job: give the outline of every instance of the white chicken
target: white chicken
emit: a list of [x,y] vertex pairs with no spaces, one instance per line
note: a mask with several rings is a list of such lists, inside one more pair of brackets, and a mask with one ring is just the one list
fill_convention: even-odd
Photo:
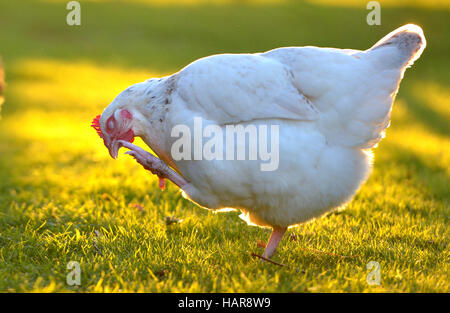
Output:
[[[119,147],[124,146],[137,161],[160,178],[160,186],[164,188],[164,178],[169,179],[181,188],[186,197],[203,207],[214,210],[229,208],[241,210],[251,223],[272,228],[272,233],[263,255],[267,259],[273,255],[287,227],[316,218],[347,203],[368,177],[372,164],[371,149],[382,139],[389,122],[392,105],[405,69],[419,57],[427,43],[420,27],[409,24],[393,31],[366,51],[311,47],[288,47],[255,54],[220,54],[199,59],[173,75],[158,79],[152,79],[133,85],[117,96],[101,115],[95,118],[92,125],[103,139],[112,157],[117,158]],[[196,118],[201,118],[203,125],[215,125],[214,131],[226,133],[225,128],[231,125],[278,127],[278,133],[272,135],[279,158],[275,170],[261,170],[260,163],[247,157],[239,159],[228,158],[202,159],[195,156],[196,148],[180,151],[191,158],[174,156],[174,145],[179,139],[174,131],[179,124],[193,130]],[[159,159],[130,142],[138,135],[157,155]],[[230,148],[222,136],[214,149],[225,150]],[[231,144],[231,149],[242,145],[249,148],[250,139]]]

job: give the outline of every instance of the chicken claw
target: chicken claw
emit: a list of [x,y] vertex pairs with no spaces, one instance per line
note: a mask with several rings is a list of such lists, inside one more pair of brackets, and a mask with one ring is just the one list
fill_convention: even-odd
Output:
[[125,153],[130,155],[140,164],[147,170],[154,174],[158,176],[159,180],[159,186],[161,190],[165,190],[165,183],[164,179],[169,179],[179,187],[181,188],[188,183],[182,176],[170,168],[165,162],[146,151],[140,147],[133,144],[129,142],[122,140],[118,142],[124,147],[131,149]]

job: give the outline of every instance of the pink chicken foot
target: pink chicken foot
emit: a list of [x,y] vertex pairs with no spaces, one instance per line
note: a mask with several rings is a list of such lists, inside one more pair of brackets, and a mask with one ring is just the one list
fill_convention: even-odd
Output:
[[188,183],[186,179],[169,167],[165,162],[146,151],[140,147],[126,141],[120,140],[119,143],[124,147],[131,149],[125,153],[135,158],[138,163],[142,165],[145,169],[158,176],[159,180],[159,186],[163,191],[165,187],[165,183],[164,179],[168,179],[182,189]]
[[273,227],[273,229],[268,243],[265,248],[263,255],[264,258],[270,259],[274,254],[283,236],[287,229],[287,227]]

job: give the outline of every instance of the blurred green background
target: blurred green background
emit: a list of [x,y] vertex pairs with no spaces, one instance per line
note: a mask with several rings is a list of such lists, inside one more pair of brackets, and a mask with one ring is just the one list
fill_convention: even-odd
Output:
[[[225,1],[186,0],[182,1],[81,1],[81,26],[67,26],[66,1],[16,1],[0,0],[0,54],[3,59],[7,83],[0,121],[0,291],[183,291],[222,292],[245,291],[259,292],[352,291],[448,292],[449,255],[450,115],[450,6],[448,1],[381,1],[381,26],[369,26],[366,22],[366,1]],[[123,155],[113,162],[101,141],[89,126],[93,117],[98,114],[126,87],[149,78],[172,73],[200,57],[225,52],[259,52],[283,46],[315,45],[342,48],[367,49],[388,32],[406,23],[415,23],[423,27],[428,45],[421,58],[406,73],[394,107],[391,126],[375,153],[375,166],[372,176],[345,210],[290,230],[274,259],[291,267],[279,267],[252,259],[249,252],[261,253],[256,240],[268,240],[269,230],[246,226],[234,213],[214,214],[185,201],[172,184],[165,192],[158,191],[156,179]],[[82,286],[68,286],[66,264],[71,260],[81,262]],[[381,264],[381,286],[368,286],[366,265],[371,259]],[[167,225],[164,221],[168,215],[183,219],[182,223]],[[350,259],[322,252],[357,256]]]

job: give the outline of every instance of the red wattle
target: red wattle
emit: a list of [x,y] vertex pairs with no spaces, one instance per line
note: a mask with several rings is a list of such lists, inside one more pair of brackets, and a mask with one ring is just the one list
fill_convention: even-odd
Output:
[[127,141],[131,143],[134,141],[135,134],[134,133],[132,129],[131,129],[128,131],[118,139],[122,140]]
[[158,176],[159,180],[159,187],[161,190],[165,190],[165,182],[164,178]]

